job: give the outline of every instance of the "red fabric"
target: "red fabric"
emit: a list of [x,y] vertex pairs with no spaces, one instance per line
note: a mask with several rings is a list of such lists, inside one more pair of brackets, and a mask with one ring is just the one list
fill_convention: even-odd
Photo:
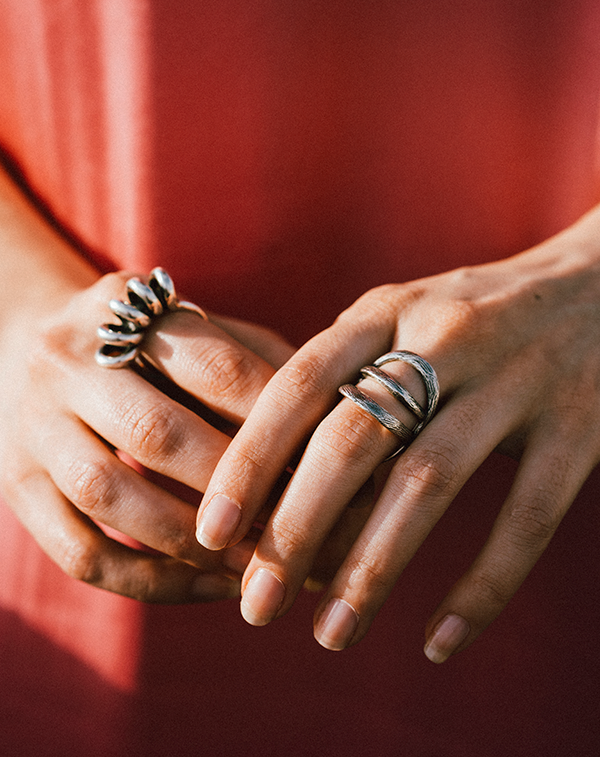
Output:
[[[597,121],[600,86],[600,14],[594,2],[469,0],[462,2],[315,0],[211,0],[173,3],[166,0],[0,0],[0,142],[42,204],[101,269],[125,267],[143,272],[160,262],[188,295],[208,308],[271,325],[299,343],[331,322],[340,310],[371,286],[506,256],[543,239],[574,220],[598,199]],[[314,598],[304,595],[286,618],[262,630],[245,626],[234,602],[204,607],[147,607],[73,582],[52,565],[4,507],[0,512],[3,547],[0,551],[0,751],[12,755],[395,755],[460,757],[506,755],[597,755],[600,749],[598,714],[597,604],[598,476],[589,481],[545,556],[505,613],[470,651],[437,668],[421,655],[423,623],[480,547],[515,471],[512,462],[496,456],[475,476],[406,572],[365,642],[341,655],[321,650],[310,634]]]

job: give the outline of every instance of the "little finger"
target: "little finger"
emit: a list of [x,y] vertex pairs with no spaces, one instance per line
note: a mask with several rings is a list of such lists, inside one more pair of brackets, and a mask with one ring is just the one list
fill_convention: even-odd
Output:
[[128,547],[111,539],[63,496],[48,475],[42,471],[36,470],[28,473],[22,472],[18,486],[10,497],[12,507],[23,524],[53,561],[69,576],[106,590],[145,602],[172,603],[202,602],[231,598],[239,595],[239,583],[216,572],[202,572],[187,564],[168,557],[151,555]]
[[425,653],[433,662],[442,663],[452,654],[465,648],[497,617],[518,589],[548,545],[555,531],[596,463],[596,442],[579,434],[571,438],[554,431],[549,434],[539,430],[530,439],[509,495],[495,523],[489,538],[478,557],[445,598],[428,623]]

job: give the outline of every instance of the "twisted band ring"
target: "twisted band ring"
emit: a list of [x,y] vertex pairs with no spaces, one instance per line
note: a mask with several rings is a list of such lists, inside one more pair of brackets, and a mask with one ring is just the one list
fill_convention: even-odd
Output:
[[[351,400],[399,438],[401,446],[389,457],[393,457],[404,451],[429,422],[435,413],[440,393],[437,376],[432,366],[420,356],[408,351],[389,352],[378,358],[373,365],[363,367],[360,372],[363,378],[370,378],[381,384],[393,397],[404,405],[417,419],[417,424],[411,429],[353,384],[342,385],[338,390],[341,394]],[[424,383],[426,392],[426,406],[423,408],[406,388],[386,372],[382,370],[381,366],[393,361],[401,361],[409,364],[419,373]]]
[[111,299],[108,306],[120,322],[104,324],[98,328],[97,333],[103,344],[96,352],[96,361],[100,366],[110,368],[121,368],[127,366],[138,358],[143,340],[147,329],[160,316],[169,312],[184,310],[193,312],[208,320],[206,313],[198,306],[190,302],[179,300],[171,277],[163,268],[157,267],[152,270],[147,285],[136,277],[129,279],[126,284],[128,301]]

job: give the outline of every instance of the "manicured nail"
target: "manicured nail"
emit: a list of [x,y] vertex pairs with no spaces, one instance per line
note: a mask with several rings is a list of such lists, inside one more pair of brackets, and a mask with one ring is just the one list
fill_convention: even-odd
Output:
[[245,620],[253,626],[264,626],[275,618],[283,602],[285,595],[285,587],[282,581],[267,569],[259,568],[252,576],[244,591],[241,606],[241,613]]
[[218,550],[224,548],[234,535],[242,516],[241,507],[222,494],[217,494],[210,501],[201,517],[197,530],[196,537],[200,544],[209,550]]
[[444,617],[436,627],[433,633],[426,643],[424,651],[429,660],[435,663],[442,663],[462,644],[467,637],[470,631],[470,627],[467,621],[463,618],[454,614],[449,614]]
[[315,631],[315,637],[320,644],[329,650],[338,651],[347,647],[355,633],[359,620],[358,614],[350,604],[340,599],[331,599],[326,606],[318,621]]

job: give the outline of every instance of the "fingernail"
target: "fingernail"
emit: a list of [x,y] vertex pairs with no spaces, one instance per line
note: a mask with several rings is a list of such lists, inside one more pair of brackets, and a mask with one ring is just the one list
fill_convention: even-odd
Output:
[[204,602],[225,599],[233,599],[240,596],[240,581],[216,574],[202,574],[195,579],[192,588],[192,594],[196,600]]
[[200,544],[210,550],[218,550],[224,548],[234,535],[241,519],[241,507],[222,494],[217,494],[211,500],[202,514],[197,530],[196,537]]
[[424,651],[429,660],[435,663],[442,663],[464,642],[470,631],[470,627],[467,621],[463,618],[454,614],[449,614],[444,617],[436,627],[433,633],[426,643]]
[[319,619],[315,631],[315,637],[320,644],[329,650],[338,651],[347,647],[355,633],[359,620],[358,614],[350,604],[340,599],[333,599],[329,601]]
[[259,568],[252,576],[244,591],[241,606],[241,614],[247,622],[255,626],[264,626],[275,618],[283,602],[285,595],[285,587],[282,581],[267,569]]

